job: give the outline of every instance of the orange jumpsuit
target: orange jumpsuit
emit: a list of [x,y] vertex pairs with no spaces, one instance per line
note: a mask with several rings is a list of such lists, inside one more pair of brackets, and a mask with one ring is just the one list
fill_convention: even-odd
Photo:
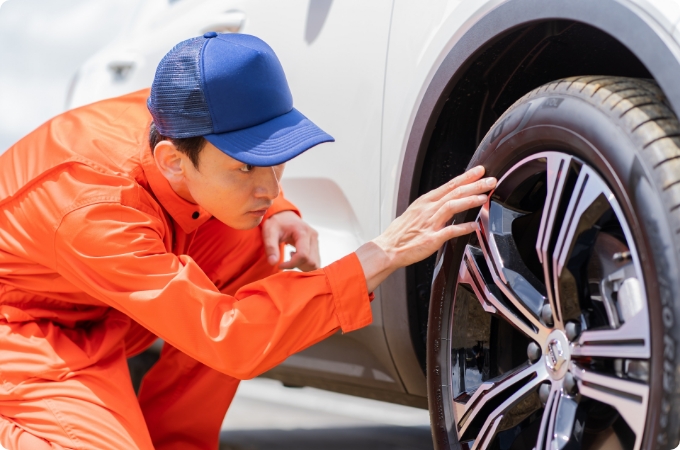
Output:
[[[66,112],[41,126],[0,156],[0,444],[9,450],[78,449],[217,449],[220,424],[241,379],[252,378],[340,329],[347,332],[371,323],[371,311],[362,268],[354,253],[319,271],[280,273],[266,262],[260,230],[236,231],[215,220],[205,210],[178,197],[156,167],[147,140],[151,118],[146,108],[147,90]],[[146,349],[158,335],[166,341],[161,358],[144,379],[137,399],[131,385],[125,358]],[[280,196],[265,217],[295,207]]]

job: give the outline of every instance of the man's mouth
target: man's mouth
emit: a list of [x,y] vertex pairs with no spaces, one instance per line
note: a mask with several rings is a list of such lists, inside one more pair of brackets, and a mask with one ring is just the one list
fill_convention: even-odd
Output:
[[268,209],[269,208],[264,208],[262,209],[261,209],[249,211],[249,215],[250,214],[257,216],[264,216]]

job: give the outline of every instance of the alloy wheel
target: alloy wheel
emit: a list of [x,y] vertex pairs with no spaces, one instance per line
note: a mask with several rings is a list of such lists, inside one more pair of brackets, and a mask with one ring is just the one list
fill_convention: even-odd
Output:
[[454,427],[464,449],[508,449],[523,448],[539,450],[588,449],[640,449],[644,432],[649,395],[650,324],[640,261],[630,229],[616,198],[601,176],[584,161],[565,153],[550,151],[532,155],[513,166],[501,179],[493,194],[477,216],[478,230],[466,246],[453,295],[452,323],[443,339],[449,343]]

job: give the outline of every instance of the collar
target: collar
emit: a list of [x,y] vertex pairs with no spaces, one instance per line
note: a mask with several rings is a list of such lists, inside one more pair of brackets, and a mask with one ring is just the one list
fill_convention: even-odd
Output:
[[168,181],[160,172],[157,167],[150,150],[147,145],[142,148],[141,160],[143,169],[147,180],[153,193],[161,205],[173,219],[180,226],[184,232],[188,234],[194,231],[212,217],[211,214],[196,204],[191,203],[185,200],[175,193]]

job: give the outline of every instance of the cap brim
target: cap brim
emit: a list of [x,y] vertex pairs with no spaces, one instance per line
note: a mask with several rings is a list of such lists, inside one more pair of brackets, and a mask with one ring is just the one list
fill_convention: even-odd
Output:
[[207,140],[223,152],[233,158],[246,164],[257,166],[271,166],[281,164],[297,156],[307,150],[323,142],[333,142],[334,138],[326,133],[295,109],[291,111],[266,122],[258,125],[240,130],[218,134],[209,134],[204,136]]

